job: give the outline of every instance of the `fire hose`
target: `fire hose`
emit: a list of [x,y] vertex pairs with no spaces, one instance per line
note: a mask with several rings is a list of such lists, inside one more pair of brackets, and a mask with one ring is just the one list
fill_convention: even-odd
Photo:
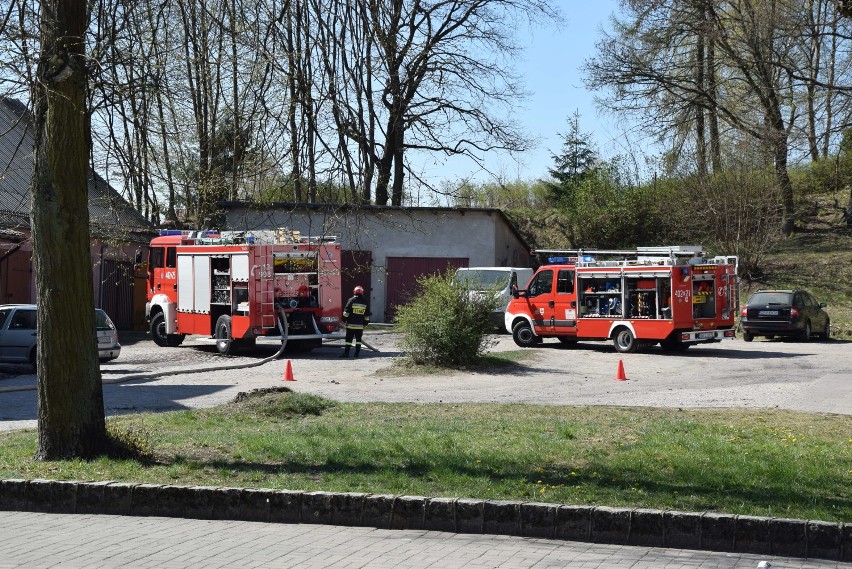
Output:
[[[102,384],[107,385],[121,383],[134,380],[153,379],[183,374],[242,369],[260,366],[277,359],[282,355],[286,347],[289,335],[289,327],[285,313],[280,308],[279,312],[280,316],[277,320],[278,329],[281,334],[282,339],[280,348],[274,354],[256,362],[224,366],[217,366],[201,369],[189,369],[175,370],[151,373],[136,374],[113,378],[102,379]],[[0,388],[0,393],[36,390],[38,385],[6,387]],[[233,342],[229,338],[227,342]]]

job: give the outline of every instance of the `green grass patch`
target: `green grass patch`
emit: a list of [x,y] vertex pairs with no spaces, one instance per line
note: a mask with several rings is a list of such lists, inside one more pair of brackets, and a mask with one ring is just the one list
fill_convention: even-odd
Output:
[[852,417],[772,411],[701,410],[478,404],[338,404],[317,397],[284,392],[260,394],[251,399],[211,409],[124,416],[110,420],[112,430],[134,434],[128,438],[149,452],[149,458],[82,461],[35,461],[36,437],[35,431],[0,432],[0,478],[76,480],[112,480],[128,482],[361,492],[497,499],[702,511],[849,522],[852,518]]

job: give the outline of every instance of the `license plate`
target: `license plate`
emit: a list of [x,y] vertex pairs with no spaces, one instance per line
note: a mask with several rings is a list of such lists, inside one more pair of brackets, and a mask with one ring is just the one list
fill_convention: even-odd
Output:
[[696,335],[697,339],[702,339],[713,338],[715,333],[711,332],[701,332]]
[[758,312],[758,316],[777,316],[779,315],[779,311],[775,310],[762,310]]

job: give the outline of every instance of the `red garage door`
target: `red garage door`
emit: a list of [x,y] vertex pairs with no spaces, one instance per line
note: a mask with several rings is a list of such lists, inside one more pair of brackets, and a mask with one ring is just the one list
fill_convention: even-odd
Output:
[[396,313],[396,307],[407,302],[411,297],[417,293],[417,279],[423,276],[435,274],[460,267],[467,267],[469,262],[468,258],[437,258],[415,257],[388,257],[386,268],[386,301],[385,322],[392,322]]
[[341,307],[351,297],[354,287],[358,285],[362,286],[365,290],[365,295],[368,300],[371,296],[371,288],[372,255],[371,251],[343,250],[341,256],[341,282],[342,289],[341,293],[342,299]]
[[112,319],[117,329],[122,330],[133,330],[133,296],[134,276],[132,263],[105,259],[103,262],[101,280],[102,308]]

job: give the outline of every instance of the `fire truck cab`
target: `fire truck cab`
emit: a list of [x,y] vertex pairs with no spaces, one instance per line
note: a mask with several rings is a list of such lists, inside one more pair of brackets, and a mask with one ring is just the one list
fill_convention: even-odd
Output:
[[543,338],[554,337],[566,344],[582,340],[612,340],[616,351],[623,353],[633,352],[643,345],[660,344],[664,351],[683,351],[693,344],[714,342],[735,337],[735,319],[738,307],[737,257],[707,257],[700,246],[674,246],[670,247],[644,247],[629,251],[598,250],[536,251],[549,256],[549,264],[540,267],[525,290],[517,290],[505,313],[505,324],[517,345],[524,347],[536,346]]
[[259,338],[286,342],[289,349],[308,350],[320,346],[324,338],[337,337],[342,311],[340,260],[340,245],[332,238],[304,238],[297,231],[279,230],[252,233],[166,230],[151,241],[148,266],[146,314],[153,340],[157,345],[175,347],[182,343],[186,335],[203,335],[213,339],[219,352],[226,355],[237,347],[254,345]]

